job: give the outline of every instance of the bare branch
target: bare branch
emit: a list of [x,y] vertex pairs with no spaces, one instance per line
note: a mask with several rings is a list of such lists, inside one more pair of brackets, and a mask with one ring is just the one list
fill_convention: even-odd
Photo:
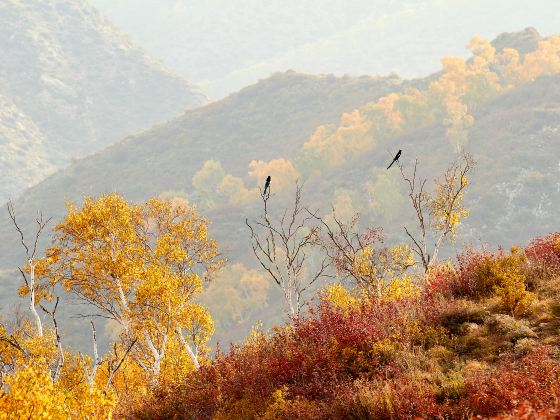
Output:
[[311,268],[308,251],[315,247],[319,242],[318,227],[313,225],[315,213],[305,214],[301,197],[302,187],[296,182],[296,189],[292,207],[284,209],[279,220],[273,221],[269,212],[269,202],[270,194],[265,195],[261,193],[263,204],[263,212],[260,219],[251,224],[246,218],[246,224],[250,231],[252,250],[261,266],[282,290],[284,295],[289,312],[292,317],[298,317],[302,309],[306,304],[304,293],[314,283],[320,278],[325,276],[325,270],[328,265],[326,258],[321,263],[321,267],[305,278],[305,269]]
[[[123,363],[137,341],[137,339],[133,339],[119,360],[116,366],[114,368],[112,365],[110,366],[108,379],[105,386],[103,393],[106,394],[112,382],[114,376],[117,372]],[[115,356],[117,356],[117,351],[115,345]]]
[[51,375],[52,377],[52,381],[56,383],[60,376],[64,362],[64,354],[61,342],[61,338],[56,317],[56,312],[59,302],[59,298],[57,295],[55,304],[53,309],[51,312],[42,305],[40,305],[41,309],[47,314],[51,317],[52,322],[55,329],[56,341],[56,345],[58,352],[58,357],[55,366]]

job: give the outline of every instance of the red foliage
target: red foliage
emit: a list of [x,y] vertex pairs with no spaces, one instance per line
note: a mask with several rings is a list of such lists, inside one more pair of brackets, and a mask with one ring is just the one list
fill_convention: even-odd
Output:
[[410,298],[392,302],[373,300],[346,311],[339,310],[324,301],[304,319],[294,321],[291,325],[279,330],[270,338],[263,338],[257,343],[233,348],[227,353],[219,356],[212,364],[203,367],[179,386],[173,386],[171,391],[164,385],[153,400],[143,408],[143,417],[159,418],[165,417],[164,413],[192,413],[197,418],[210,418],[222,407],[232,405],[241,400],[250,401],[253,406],[265,408],[274,391],[286,387],[288,398],[328,403],[336,397],[336,389],[341,384],[353,382],[357,378],[385,378],[393,376],[401,369],[372,350],[374,343],[388,340],[396,346],[409,346],[418,333],[418,328],[411,326],[425,324],[433,308],[418,300]]
[[493,418],[499,420],[551,420],[560,418],[560,401],[556,401],[554,405],[546,408],[540,409],[535,408],[529,401],[523,401],[517,409],[515,409],[508,413],[503,413]]
[[[457,256],[459,276],[457,281],[453,286],[453,294],[456,296],[476,298],[487,291],[481,289],[478,279],[478,274],[480,269],[488,258],[490,258],[494,255],[485,250],[480,251],[476,251],[473,249],[468,249]],[[500,250],[498,254],[503,256],[503,251]]]
[[532,411],[547,410],[557,404],[560,397],[560,374],[558,361],[551,359],[552,348],[543,346],[518,360],[514,360],[512,355],[506,356],[502,362],[494,369],[479,371],[466,381],[466,405],[477,414],[484,416],[493,416],[503,413],[512,413],[518,410]]
[[[471,415],[503,418],[560,418],[560,369],[551,347],[542,346],[520,359],[509,353],[494,367],[476,371],[465,379],[464,389],[451,399],[440,393],[437,384],[417,372],[421,365],[412,368],[390,354],[405,349],[411,355],[413,346],[434,331],[446,307],[457,297],[480,298],[492,287],[479,275],[489,257],[498,257],[505,254],[468,250],[458,256],[456,267],[433,267],[420,298],[400,299],[396,301],[368,300],[355,307],[340,310],[324,299],[307,316],[275,330],[270,337],[262,337],[242,346],[234,346],[179,384],[162,384],[140,413],[132,414],[137,418],[185,418],[208,419],[225,413],[232,418],[261,418],[269,407],[273,406],[276,418],[411,418],[419,416],[426,418],[465,418]],[[560,253],[552,246],[560,235],[556,233],[533,241],[526,250],[529,261],[553,267],[560,266]],[[282,401],[274,400],[280,389]],[[368,385],[375,391],[369,392]]]
[[560,275],[560,232],[555,232],[543,237],[538,237],[531,242],[525,249],[526,255],[530,263],[541,271],[541,274],[556,275]]
[[476,251],[473,249],[468,249],[457,256],[457,266],[451,266],[443,265],[431,267],[426,284],[425,293],[431,296],[439,295],[448,300],[453,298],[464,297],[478,298],[481,292],[478,282],[478,278],[477,274],[487,258],[493,255],[486,251]]
[[444,265],[440,265],[431,268],[427,278],[424,293],[428,296],[434,298],[440,296],[446,299],[452,299],[454,292],[454,286],[458,279],[457,272],[451,267]]

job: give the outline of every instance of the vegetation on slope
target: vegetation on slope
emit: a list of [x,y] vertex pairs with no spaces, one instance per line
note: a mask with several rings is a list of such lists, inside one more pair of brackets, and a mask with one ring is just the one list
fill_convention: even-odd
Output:
[[257,330],[241,344],[219,353],[216,359],[188,377],[175,382],[162,383],[155,394],[132,413],[123,408],[120,413],[129,418],[217,418],[221,419],[282,418],[328,419],[337,418],[462,418],[474,416],[509,418],[556,418],[559,414],[560,378],[559,363],[560,232],[533,241],[524,249],[494,252],[468,250],[459,255],[456,262],[434,266],[421,286],[406,290],[388,287],[381,296],[364,295],[359,287],[349,291],[339,286],[332,286],[319,294],[319,304],[305,317],[267,332]]
[[[214,325],[211,312],[199,300],[205,282],[220,282],[214,275],[223,263],[215,241],[209,238],[206,220],[183,200],[152,199],[143,204],[131,204],[115,193],[85,200],[80,209],[68,203],[68,216],[55,229],[54,242],[40,258],[35,240],[27,241],[20,230],[27,257],[19,294],[28,301],[29,316],[18,316],[0,325],[0,352],[2,416],[29,417],[37,411],[50,418],[108,418],[245,418],[463,418],[472,416],[513,418],[554,418],[559,415],[560,377],[557,346],[560,342],[560,232],[536,239],[523,249],[513,247],[509,252],[467,249],[453,261],[438,262],[438,250],[446,239],[454,241],[459,224],[469,214],[462,201],[474,162],[465,154],[429,187],[415,169],[398,164],[416,214],[417,228],[408,230],[410,244],[385,245],[381,231],[373,227],[361,232],[355,216],[347,223],[334,212],[323,216],[300,205],[300,189],[286,217],[274,222],[266,209],[270,195],[263,190],[264,216],[251,230],[254,253],[281,290],[290,315],[289,322],[266,333],[258,328],[241,344],[210,358],[207,344]],[[75,352],[62,336],[57,319],[58,303],[70,294],[97,310],[81,317],[110,319],[113,330],[111,347],[99,352],[95,324],[92,319],[93,357]],[[323,271],[332,281],[318,290],[314,303],[306,292]],[[323,254],[321,268],[313,268],[313,260]],[[19,230],[15,213],[10,206],[12,221]],[[39,236],[46,224],[38,218]],[[37,314],[42,309],[49,322]]]
[[[46,214],[61,217],[63,198],[79,201],[84,194],[99,194],[117,190],[136,202],[152,196],[185,197],[212,219],[211,233],[219,240],[228,257],[243,265],[226,276],[229,287],[211,287],[218,297],[244,283],[246,298],[237,297],[244,311],[227,314],[221,305],[217,337],[223,340],[240,339],[259,318],[269,325],[279,322],[277,296],[254,271],[244,220],[256,214],[258,202],[253,199],[266,174],[272,174],[275,208],[283,208],[291,195],[288,181],[296,177],[306,181],[306,205],[324,210],[332,202],[339,212],[362,214],[362,227],[383,224],[390,243],[403,240],[410,213],[404,204],[408,198],[395,170],[385,171],[392,149],[403,148],[402,161],[410,167],[413,156],[419,156],[423,177],[429,178],[442,170],[441,164],[453,159],[459,146],[471,151],[480,163],[472,181],[473,191],[465,200],[472,216],[460,229],[464,241],[509,245],[529,239],[531,235],[555,230],[554,217],[559,191],[556,184],[559,116],[557,106],[560,90],[557,37],[541,39],[527,32],[501,36],[492,44],[477,38],[469,45],[474,55],[470,59],[446,58],[444,72],[411,83],[393,79],[314,77],[290,73],[275,76],[218,103],[187,113],[181,118],[127,140],[79,162],[31,190],[15,204],[21,213],[22,226],[32,227],[34,210],[41,207]],[[12,228],[8,220],[2,224],[0,232],[7,239],[0,244],[5,268],[13,267],[19,259]],[[13,286],[17,271],[5,287]]]

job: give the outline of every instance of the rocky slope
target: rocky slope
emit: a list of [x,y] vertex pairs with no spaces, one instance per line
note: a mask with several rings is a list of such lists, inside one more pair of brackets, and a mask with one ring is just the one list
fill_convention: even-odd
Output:
[[134,133],[170,118],[205,101],[205,96],[184,80],[172,74],[140,48],[134,45],[85,1],[65,0],[40,1],[34,0],[7,0],[0,3],[0,174],[2,181],[0,188],[0,202],[4,202],[76,158],[95,152],[128,134]]

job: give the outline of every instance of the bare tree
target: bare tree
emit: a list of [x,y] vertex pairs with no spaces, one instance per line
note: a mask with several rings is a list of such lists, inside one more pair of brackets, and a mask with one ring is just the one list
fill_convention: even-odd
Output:
[[[463,194],[468,184],[467,175],[474,169],[475,163],[471,155],[465,152],[449,165],[443,177],[434,181],[435,190],[433,194],[426,191],[427,179],[418,177],[418,159],[415,160],[414,166],[411,174],[406,174],[402,163],[398,162],[402,177],[407,186],[409,199],[416,213],[417,228],[414,234],[405,226],[405,231],[412,243],[412,248],[419,258],[426,273],[431,265],[436,263],[441,246],[444,240],[449,237],[453,240],[455,236],[457,226],[462,218],[466,217],[467,212],[462,203]],[[429,246],[431,241],[434,246]]]
[[246,224],[250,229],[253,252],[262,267],[282,290],[290,316],[299,317],[301,310],[308,302],[305,295],[311,286],[320,278],[326,276],[328,261],[326,257],[321,259],[319,266],[312,269],[310,262],[310,252],[319,242],[319,227],[313,224],[316,217],[313,213],[308,213],[302,205],[301,198],[302,187],[297,182],[293,206],[284,210],[282,217],[278,220],[273,220],[269,211],[270,188],[260,192],[263,204],[263,212],[259,220],[255,221],[252,226],[246,218]]
[[407,258],[407,252],[394,253],[383,244],[384,240],[381,228],[367,228],[363,234],[358,232],[359,215],[355,214],[351,220],[346,222],[337,216],[334,206],[329,220],[314,216],[322,225],[322,231],[326,233],[321,240],[321,245],[331,264],[344,279],[353,279],[360,289],[369,294],[381,295],[383,286],[387,281],[389,277],[402,275],[406,270],[415,265],[411,258]]
[[24,280],[26,286],[29,292],[29,307],[35,321],[38,336],[43,337],[43,327],[41,318],[36,308],[37,303],[36,300],[38,288],[35,272],[37,261],[35,257],[37,252],[39,239],[45,227],[49,223],[50,219],[44,220],[41,212],[38,212],[36,220],[37,228],[31,247],[26,243],[24,234],[17,222],[13,204],[10,200],[7,205],[9,215],[20,237],[20,241],[26,253],[27,266],[23,268],[19,267],[18,268]]

